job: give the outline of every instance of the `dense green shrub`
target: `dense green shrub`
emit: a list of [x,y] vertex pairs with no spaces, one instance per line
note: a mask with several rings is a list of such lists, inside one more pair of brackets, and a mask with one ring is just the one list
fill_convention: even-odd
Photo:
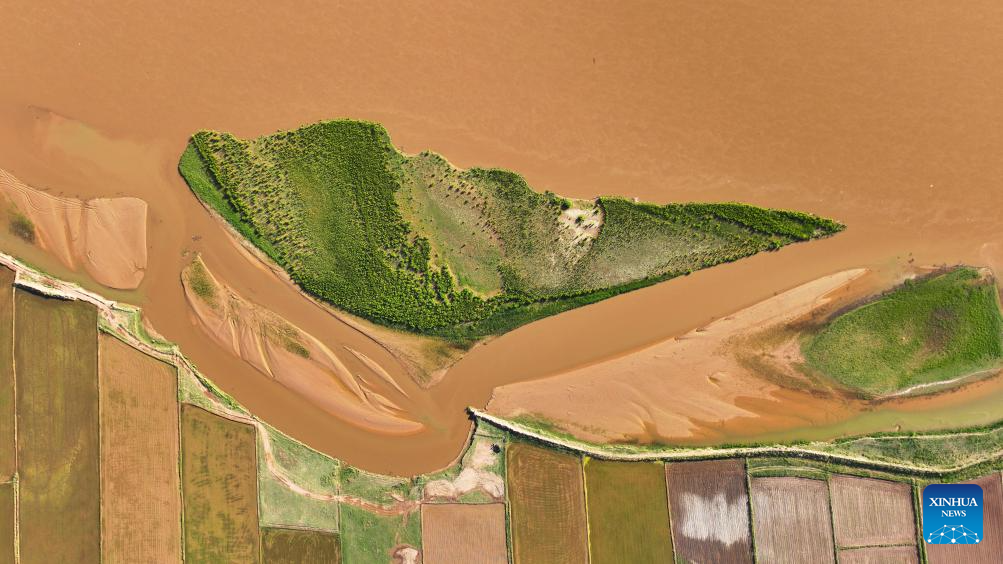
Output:
[[438,155],[427,153],[408,157],[397,152],[383,127],[372,123],[345,120],[324,122],[251,140],[211,131],[196,132],[181,160],[180,171],[197,195],[288,272],[304,290],[350,312],[390,326],[467,343],[546,316],[691,271],[805,239],[832,234],[843,226],[811,215],[732,204],[680,204],[653,206],[610,197],[597,200],[589,218],[571,222],[576,226],[602,221],[597,237],[583,236],[560,224],[559,215],[576,204],[551,193],[535,193],[517,173],[494,169],[456,170]]

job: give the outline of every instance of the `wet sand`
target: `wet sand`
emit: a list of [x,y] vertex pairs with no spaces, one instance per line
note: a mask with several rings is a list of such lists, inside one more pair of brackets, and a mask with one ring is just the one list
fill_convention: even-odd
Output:
[[[114,298],[144,305],[153,327],[178,344],[214,380],[263,418],[313,446],[371,470],[410,473],[442,467],[458,454],[470,428],[463,406],[484,406],[494,386],[556,374],[641,349],[821,276],[861,266],[893,278],[910,259],[922,264],[966,262],[1003,269],[1000,180],[1003,176],[1003,101],[1003,13],[996,3],[926,4],[899,11],[870,4],[775,2],[711,6],[689,3],[596,4],[575,10],[516,1],[492,7],[454,3],[422,8],[361,3],[286,9],[224,2],[184,8],[136,4],[95,9],[59,1],[8,5],[0,29],[0,165],[29,185],[79,199],[133,195],[149,203],[148,269],[138,292],[111,292],[6,233],[0,234],[0,248]],[[334,319],[238,250],[178,178],[175,164],[189,134],[200,128],[224,129],[246,137],[340,116],[381,121],[406,152],[434,149],[459,166],[498,166],[521,171],[533,186],[578,198],[613,193],[652,201],[731,200],[804,210],[839,219],[850,227],[835,237],[745,259],[532,324],[476,348],[428,392],[418,390],[387,351],[353,327]],[[375,435],[337,420],[226,353],[188,319],[178,274],[196,250],[239,293],[332,345],[351,347],[385,368],[409,394],[401,408],[421,414],[427,431],[407,439]],[[352,371],[368,370],[358,356],[345,358]]]

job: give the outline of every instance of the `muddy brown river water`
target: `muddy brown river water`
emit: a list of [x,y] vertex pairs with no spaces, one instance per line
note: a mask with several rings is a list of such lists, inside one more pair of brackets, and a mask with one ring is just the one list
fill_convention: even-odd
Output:
[[[293,10],[262,2],[216,2],[184,6],[135,2],[93,7],[65,1],[5,3],[0,30],[0,166],[30,185],[75,198],[136,196],[149,202],[149,264],[143,284],[134,292],[110,291],[3,233],[0,248],[104,294],[143,306],[153,327],[180,346],[204,372],[266,421],[319,449],[371,470],[405,474],[440,468],[457,456],[470,429],[464,406],[483,406],[498,385],[543,377],[640,349],[815,278],[848,268],[867,267],[893,279],[905,264],[969,263],[1003,268],[1003,158],[1003,7],[994,2],[885,4],[862,2],[586,2],[575,6],[516,1],[490,5],[449,1],[431,7],[384,2],[306,3]],[[317,307],[238,249],[192,195],[176,172],[176,161],[192,131],[208,127],[251,137],[333,116],[381,121],[404,151],[436,150],[460,166],[496,166],[521,171],[533,186],[578,198],[613,193],[654,201],[731,200],[809,211],[845,222],[848,231],[830,239],[799,245],[708,270],[532,324],[475,348],[431,391],[417,390],[391,356],[368,337]],[[427,428],[405,438],[375,434],[343,423],[229,355],[206,338],[189,316],[178,274],[196,251],[240,294],[282,315],[327,343],[347,345],[384,365],[411,396],[406,406]],[[881,429],[895,422],[873,417]]]

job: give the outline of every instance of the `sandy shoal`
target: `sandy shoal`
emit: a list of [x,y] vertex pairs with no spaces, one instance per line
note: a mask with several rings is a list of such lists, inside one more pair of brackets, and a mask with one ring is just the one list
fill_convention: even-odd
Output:
[[144,276],[147,263],[147,244],[146,239],[147,205],[144,200],[132,197],[110,198],[97,198],[83,201],[71,198],[52,196],[27,185],[0,168],[0,190],[10,222],[12,214],[21,214],[33,223],[35,244],[53,254],[65,265],[74,270],[82,268],[98,283],[115,289],[133,289],[138,287]]
[[[283,386],[310,399],[327,412],[353,425],[374,432],[396,435],[416,433],[423,429],[423,425],[406,417],[400,406],[385,395],[386,390],[377,388],[378,382],[368,381],[353,373],[338,356],[318,339],[296,327],[275,314],[248,301],[220,282],[206,269],[206,273],[214,288],[215,297],[210,301],[197,294],[191,282],[190,271],[186,271],[182,279],[192,318],[211,339]],[[285,345],[283,335],[293,340],[299,348],[299,353]]]
[[[726,350],[729,341],[752,331],[792,321],[829,302],[831,294],[866,273],[866,269],[850,269],[814,280],[676,338],[672,338],[632,354],[573,370],[554,377],[497,387],[487,408],[490,413],[506,417],[528,415],[545,418],[584,439],[593,441],[692,438],[707,428],[737,417],[770,417],[755,406],[765,403],[746,400],[771,400],[782,390],[779,386],[752,373]],[[817,406],[806,398],[803,408],[810,410]]]

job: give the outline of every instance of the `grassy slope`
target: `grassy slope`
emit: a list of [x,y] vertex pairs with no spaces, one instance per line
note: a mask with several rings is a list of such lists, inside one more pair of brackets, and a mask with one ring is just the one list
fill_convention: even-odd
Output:
[[401,545],[407,545],[417,548],[421,547],[421,526],[419,513],[400,515],[377,515],[351,505],[343,504],[341,509],[342,515],[342,548],[343,560],[347,563],[390,562],[392,558],[391,554],[394,548]]
[[302,288],[342,309],[386,325],[467,342],[506,331],[530,321],[698,269],[838,231],[841,224],[801,213],[761,209],[737,204],[700,204],[644,205],[617,198],[602,198],[583,224],[605,221],[596,238],[582,237],[558,220],[566,200],[532,191],[520,176],[503,170],[456,170],[440,157],[427,153],[411,157],[398,153],[382,126],[366,122],[329,121],[248,141],[218,132],[198,132],[183,155],[179,169],[195,193],[258,247],[287,270]]
[[838,317],[803,346],[808,365],[840,383],[868,394],[886,394],[917,385],[947,380],[997,366],[1003,356],[1003,322],[995,284],[974,269],[960,268],[948,273],[906,284],[886,296]]

